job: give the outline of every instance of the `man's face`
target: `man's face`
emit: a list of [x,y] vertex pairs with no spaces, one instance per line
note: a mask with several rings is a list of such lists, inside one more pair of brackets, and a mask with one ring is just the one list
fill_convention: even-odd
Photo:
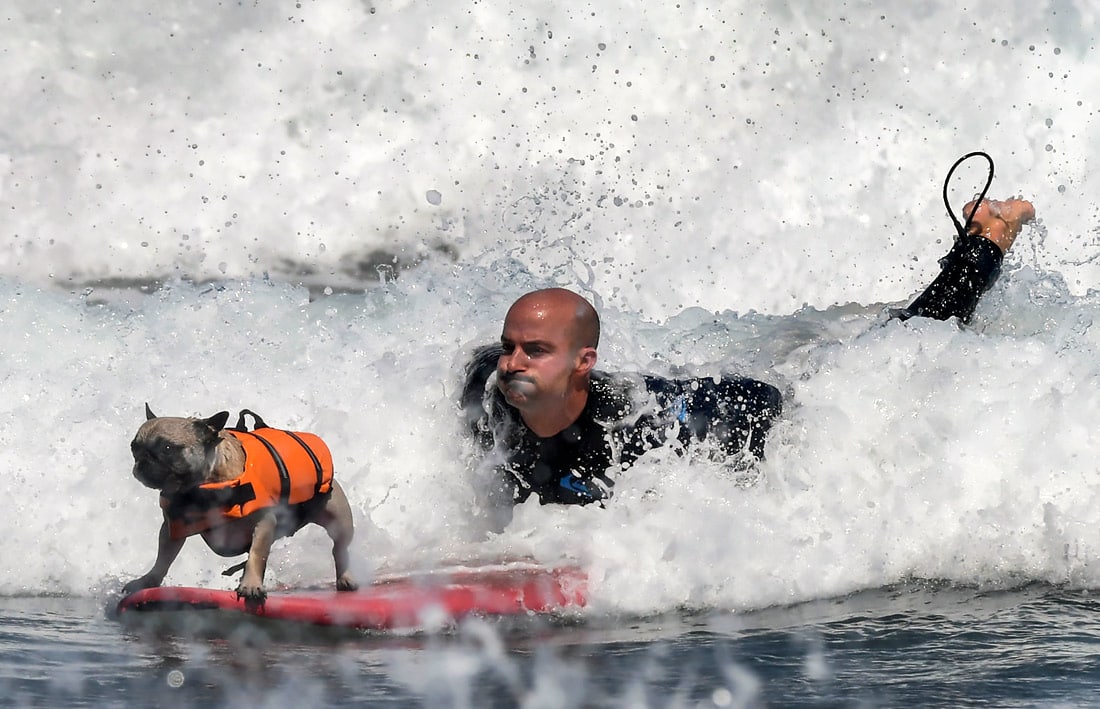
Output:
[[509,403],[523,412],[560,404],[570,390],[572,378],[580,364],[580,348],[573,340],[572,314],[559,312],[564,309],[535,304],[518,303],[509,312],[505,320],[501,341],[504,351],[498,361],[498,387]]

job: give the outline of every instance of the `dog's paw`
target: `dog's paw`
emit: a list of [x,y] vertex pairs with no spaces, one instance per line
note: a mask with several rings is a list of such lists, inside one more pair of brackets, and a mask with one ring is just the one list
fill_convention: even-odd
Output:
[[266,599],[267,593],[262,586],[254,585],[247,585],[243,583],[237,587],[236,594],[238,599],[242,599],[248,604],[262,604]]
[[336,587],[337,591],[354,591],[359,588],[358,584],[354,581],[350,575],[345,573],[338,578],[336,582]]
[[148,576],[144,576],[133,580],[124,585],[121,592],[124,596],[148,588],[158,587],[162,580]]

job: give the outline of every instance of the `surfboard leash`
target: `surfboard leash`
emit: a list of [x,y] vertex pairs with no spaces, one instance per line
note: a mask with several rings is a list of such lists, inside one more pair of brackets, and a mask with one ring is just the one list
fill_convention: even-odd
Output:
[[[944,182],[943,193],[944,203],[955,227],[959,238],[965,238],[973,221],[974,216],[985,197],[993,181],[995,168],[993,158],[983,151],[973,151],[959,158],[953,165],[948,172]],[[966,220],[965,224],[961,224],[952,209],[948,195],[948,190],[951,179],[956,169],[967,160],[974,157],[983,157],[989,164],[987,180]]]

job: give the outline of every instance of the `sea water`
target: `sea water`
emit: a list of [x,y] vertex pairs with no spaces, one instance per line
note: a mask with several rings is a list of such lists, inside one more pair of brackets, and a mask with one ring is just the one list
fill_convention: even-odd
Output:
[[[1097,11],[1088,2],[937,4],[398,2],[86,3],[15,0],[4,9],[1,74],[7,94],[0,131],[2,452],[0,690],[18,704],[260,703],[297,706],[381,701],[465,705],[897,703],[1087,703],[1097,681],[1091,590],[1100,586],[1100,478],[1095,460],[1100,394],[1097,192]],[[159,415],[203,415],[252,408],[272,425],[323,434],[357,519],[352,571],[364,582],[381,571],[462,559],[516,556],[584,565],[591,599],[582,616],[513,627],[478,620],[443,638],[310,638],[284,642],[134,633],[103,614],[123,583],[149,569],[160,520],[155,493],[131,478],[128,444],[148,405]],[[521,506],[499,534],[482,492],[488,476],[462,432],[456,401],[468,352],[497,338],[507,305],[528,289],[557,285],[589,296],[603,316],[600,368],[675,376],[742,374],[773,382],[785,392],[785,412],[767,440],[766,458],[749,481],[702,457],[655,451],[619,479],[607,509]],[[990,196],[1026,195],[1038,210],[969,324],[887,319],[932,278],[955,233],[940,193],[949,167],[970,150],[986,150],[997,165]],[[327,580],[332,568],[324,534],[311,528],[275,546],[268,585],[307,585]],[[169,584],[232,587],[224,561],[192,541],[171,570]],[[958,168],[948,190],[954,210],[984,187],[986,162],[974,158]]]

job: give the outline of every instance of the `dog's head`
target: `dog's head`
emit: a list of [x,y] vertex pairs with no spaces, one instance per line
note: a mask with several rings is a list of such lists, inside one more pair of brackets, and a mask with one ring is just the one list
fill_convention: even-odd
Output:
[[146,420],[138,430],[130,446],[135,462],[132,475],[146,486],[170,495],[206,482],[210,477],[217,460],[217,448],[222,438],[218,435],[228,421],[229,413],[224,411],[205,419],[155,416],[146,403]]

